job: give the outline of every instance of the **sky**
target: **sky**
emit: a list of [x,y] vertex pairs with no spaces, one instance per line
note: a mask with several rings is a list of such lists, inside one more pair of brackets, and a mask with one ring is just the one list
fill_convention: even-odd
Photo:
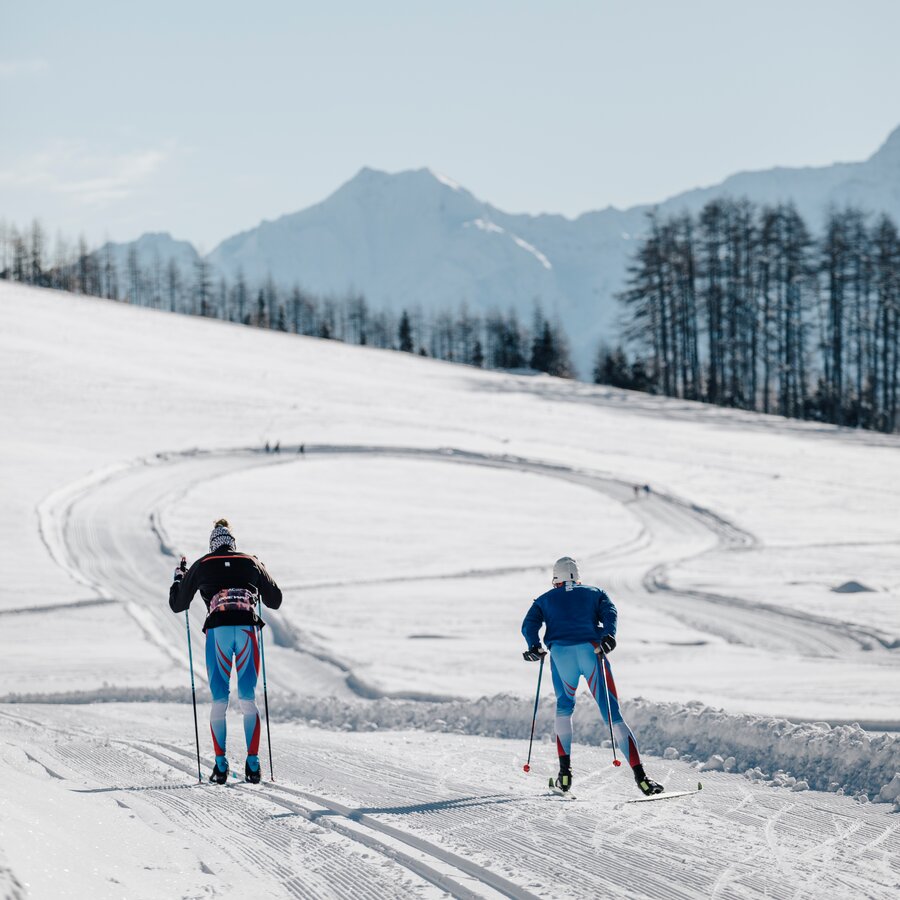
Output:
[[127,241],[146,231],[167,231],[208,251],[227,236],[321,201],[364,166],[393,171],[429,166],[505,211],[575,215],[594,209],[650,203],[694,187],[713,184],[738,171],[865,159],[900,122],[899,4],[893,0],[641,0],[542,2],[499,0],[408,0],[311,2],[296,0],[127,3],[0,0],[0,219],[22,225],[38,217],[51,232]]

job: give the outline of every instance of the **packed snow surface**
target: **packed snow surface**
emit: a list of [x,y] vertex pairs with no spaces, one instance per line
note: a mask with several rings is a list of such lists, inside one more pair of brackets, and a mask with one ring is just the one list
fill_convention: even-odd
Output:
[[[0,593],[5,662],[0,677],[0,755],[10,776],[1,786],[0,886],[3,896],[499,896],[620,897],[895,896],[900,885],[898,683],[898,439],[716,409],[547,378],[488,373],[408,356],[244,328],[0,283],[0,364],[2,378],[4,500],[0,533],[9,561]],[[229,517],[241,548],[260,555],[286,592],[265,633],[276,783],[198,787],[183,617],[170,614],[165,597],[176,557],[202,555],[213,519]],[[611,659],[623,708],[644,749],[648,772],[674,790],[705,785],[701,793],[660,803],[624,805],[638,794],[626,771],[612,769],[604,731],[589,696],[580,697],[575,719],[576,803],[554,801],[542,788],[555,763],[550,679],[544,678],[531,777],[522,774],[538,667],[521,662],[520,620],[563,553],[578,557],[585,581],[606,587],[620,611],[619,645]],[[200,608],[189,616],[201,719],[207,715]],[[232,766],[241,768],[237,718],[230,720]],[[201,721],[203,769],[211,759]],[[835,592],[853,582],[867,591]]]

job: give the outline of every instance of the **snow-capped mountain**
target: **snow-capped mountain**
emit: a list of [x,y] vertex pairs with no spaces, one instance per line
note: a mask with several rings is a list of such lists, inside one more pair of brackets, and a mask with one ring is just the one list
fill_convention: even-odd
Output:
[[543,252],[499,220],[494,209],[451,181],[426,169],[390,174],[365,168],[323,202],[223,241],[210,255],[211,262],[231,275],[242,269],[247,278],[258,279],[270,274],[279,283],[297,282],[315,293],[344,293],[358,289],[375,305],[389,304],[397,308],[419,305],[425,308],[439,308],[466,303],[477,309],[521,307],[539,297],[548,305],[564,303],[569,297],[558,285],[554,267]]
[[[223,272],[260,280],[270,274],[278,284],[297,284],[317,294],[345,295],[358,290],[374,307],[446,309],[465,303],[473,310],[516,309],[527,319],[538,300],[548,315],[559,315],[573,344],[573,356],[583,376],[589,374],[591,357],[600,338],[613,342],[618,337],[616,292],[622,288],[635,239],[644,231],[649,206],[588,212],[573,220],[559,215],[508,214],[481,200],[451,180],[427,169],[390,174],[366,168],[323,201],[302,211],[268,221],[222,242],[207,258]],[[900,127],[868,161],[819,167],[783,168],[737,174],[716,185],[684,192],[657,205],[662,213],[697,209],[715,196],[746,197],[760,204],[792,200],[814,228],[830,205],[855,204],[874,211],[886,211],[900,222]]]
[[620,285],[630,245],[622,236],[623,227],[639,227],[643,214],[614,212],[599,224],[582,218],[573,222],[560,216],[510,215],[477,198],[451,180],[426,169],[391,174],[365,168],[323,202],[225,240],[210,255],[210,262],[232,276],[240,270],[251,280],[271,275],[277,283],[298,283],[314,293],[340,295],[360,290],[375,307],[449,309],[465,304],[478,311],[517,309],[527,321],[537,300],[549,316],[559,316],[573,340],[575,359],[584,373],[599,335],[613,331],[616,308],[613,295]]

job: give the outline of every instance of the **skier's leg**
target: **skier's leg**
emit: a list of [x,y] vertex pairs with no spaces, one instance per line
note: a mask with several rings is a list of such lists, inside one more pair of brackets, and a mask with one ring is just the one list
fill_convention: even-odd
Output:
[[226,748],[226,714],[229,698],[234,634],[234,627],[222,626],[208,630],[206,642],[206,659],[208,678],[212,700],[210,715],[210,726],[217,767],[221,770],[227,769]]
[[254,773],[259,772],[258,752],[261,729],[261,723],[258,708],[255,701],[255,691],[258,679],[260,663],[260,655],[256,628],[243,626],[237,629],[240,639],[240,648],[236,654],[235,660],[238,678],[238,695],[243,715],[245,736],[247,747],[247,768]]
[[553,684],[557,699],[556,716],[556,739],[560,770],[560,774],[557,783],[567,775],[567,785],[571,785],[571,770],[572,716],[575,705],[575,696],[580,675],[577,665],[577,656],[573,651],[574,647],[555,645],[551,651],[551,671]]
[[[605,659],[605,665],[601,665],[601,657],[594,652],[594,645],[580,645],[587,648],[594,658],[592,663],[586,650],[582,657],[583,671],[591,670],[591,675],[587,676],[589,686],[601,712],[601,716],[606,720],[608,691],[610,718],[616,743],[631,765],[635,780],[640,790],[646,795],[656,794],[663,791],[663,786],[647,777],[642,764],[635,737],[620,712],[616,689],[608,658]],[[602,684],[605,677],[607,691]]]
[[632,768],[641,764],[640,756],[636,740],[631,730],[621,715],[616,689],[608,659],[605,667],[601,666],[600,656],[594,652],[594,645],[590,644],[579,645],[581,667],[593,697],[597,703],[604,721],[608,723],[607,716],[606,693],[603,683],[603,669],[605,668],[606,687],[608,690],[610,719],[616,743],[620,751],[627,759]]

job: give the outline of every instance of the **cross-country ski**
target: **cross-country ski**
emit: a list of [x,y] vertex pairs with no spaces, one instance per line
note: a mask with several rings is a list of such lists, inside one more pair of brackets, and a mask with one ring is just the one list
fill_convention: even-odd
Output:
[[687,790],[665,791],[643,797],[631,798],[625,801],[627,803],[639,803],[670,799],[689,796],[697,794],[702,790],[702,784],[698,783],[697,789]]

